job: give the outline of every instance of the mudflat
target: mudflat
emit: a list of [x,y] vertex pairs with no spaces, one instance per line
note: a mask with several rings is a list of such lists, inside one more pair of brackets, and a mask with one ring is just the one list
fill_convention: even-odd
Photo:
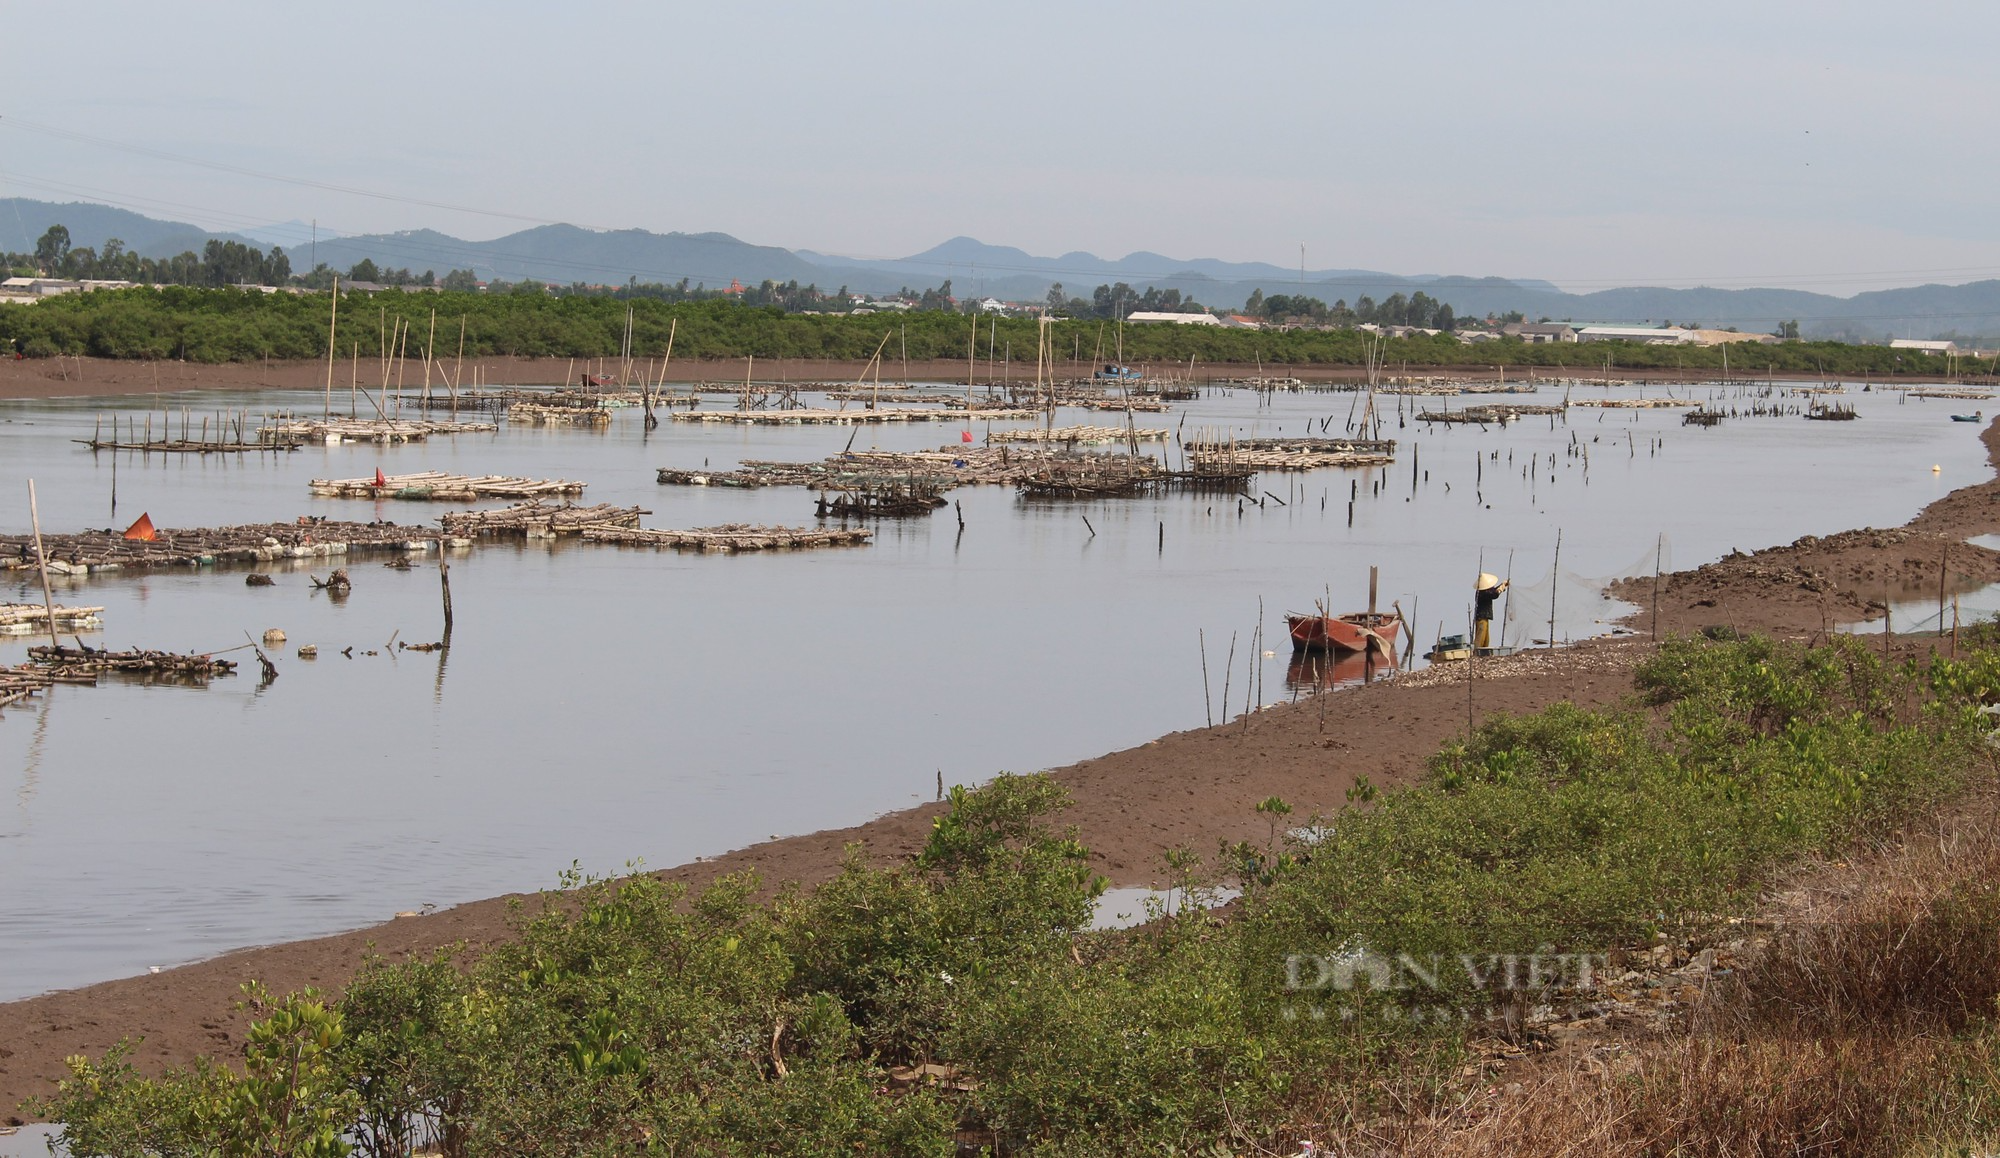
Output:
[[[328,363],[319,360],[221,364],[58,357],[0,360],[0,399],[130,395],[202,389],[325,389],[328,379]],[[664,370],[666,382],[739,384],[749,370],[760,383],[853,383],[873,379],[874,370],[862,361],[761,358],[752,367],[737,359],[677,359]],[[575,384],[585,372],[618,374],[618,359],[488,357],[466,360],[461,377],[490,387]],[[1199,363],[1194,370],[1198,381],[1253,377],[1294,378],[1313,383],[1365,383],[1368,377],[1365,366]],[[1581,368],[1517,367],[1504,374],[1491,365],[1464,365],[1398,368],[1409,373],[1479,380],[1593,376]],[[883,382],[964,383],[969,367],[964,360],[886,362],[880,369]],[[976,383],[1033,383],[1033,364],[1005,366],[980,360],[973,370]],[[1622,381],[1684,381],[1688,372],[1673,370],[1619,370],[1613,376]],[[1088,377],[1096,365],[1061,361],[1055,372],[1062,378]],[[333,391],[339,394],[351,377],[347,361],[337,361],[332,370]],[[412,361],[404,371],[404,389],[413,391],[422,385],[422,366]],[[371,366],[379,383],[379,364],[365,359],[359,375],[366,386]],[[1818,375],[1779,373],[1779,380],[1817,381]]]

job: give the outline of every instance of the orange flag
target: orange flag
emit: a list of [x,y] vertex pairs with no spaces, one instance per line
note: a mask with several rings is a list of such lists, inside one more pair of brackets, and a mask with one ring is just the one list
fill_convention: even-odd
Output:
[[373,484],[376,488],[385,488],[387,485],[387,481],[381,469],[378,467],[375,473]]
[[157,537],[155,529],[147,513],[143,513],[123,534],[123,539],[134,541],[156,541]]

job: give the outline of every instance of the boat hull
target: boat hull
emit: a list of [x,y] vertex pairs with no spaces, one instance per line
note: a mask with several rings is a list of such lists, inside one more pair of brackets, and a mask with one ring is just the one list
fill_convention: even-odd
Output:
[[1287,615],[1287,621],[1295,651],[1321,651],[1341,654],[1362,652],[1373,644],[1385,653],[1393,655],[1400,623],[1394,615],[1361,612],[1340,616]]

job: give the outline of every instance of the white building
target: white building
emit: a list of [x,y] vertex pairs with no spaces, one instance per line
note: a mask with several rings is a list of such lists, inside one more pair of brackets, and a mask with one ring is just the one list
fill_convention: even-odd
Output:
[[1891,349],[1903,349],[1932,354],[1955,354],[1959,352],[1954,341],[1943,341],[1896,339],[1889,343]]
[[1125,315],[1125,321],[1137,323],[1144,322],[1167,323],[1186,325],[1201,325],[1218,326],[1223,323],[1211,314],[1201,313],[1161,312],[1141,311]]
[[1624,341],[1655,345],[1682,345],[1693,344],[1696,340],[1691,332],[1675,328],[1665,328],[1630,326],[1587,326],[1579,327],[1576,340],[1583,342],[1598,341]]

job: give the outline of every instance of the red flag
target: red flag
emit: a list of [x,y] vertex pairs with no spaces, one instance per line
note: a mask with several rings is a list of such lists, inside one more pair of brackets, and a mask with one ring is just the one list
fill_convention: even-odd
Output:
[[375,488],[385,488],[388,484],[382,470],[378,467],[375,473],[373,484]]
[[971,430],[965,430],[961,432],[961,443],[970,443],[974,441],[973,434]]
[[123,539],[133,541],[156,541],[157,537],[155,529],[147,513],[143,513],[123,534]]

